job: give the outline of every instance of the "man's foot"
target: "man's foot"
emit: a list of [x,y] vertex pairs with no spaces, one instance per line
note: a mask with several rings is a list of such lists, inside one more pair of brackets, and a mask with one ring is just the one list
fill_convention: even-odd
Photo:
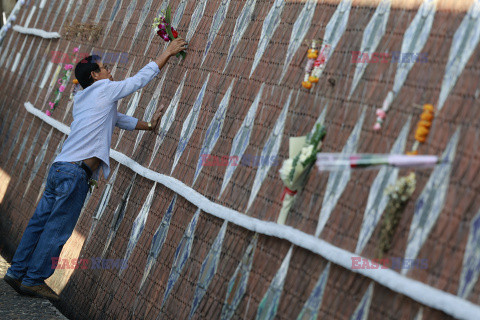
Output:
[[4,281],[8,283],[14,290],[20,294],[24,294],[20,291],[21,281],[10,276],[7,275],[7,273],[4,277]]
[[22,284],[19,289],[23,294],[36,297],[49,299],[50,300],[55,300],[53,301],[59,300],[59,298],[57,294],[49,287],[45,284],[43,284],[35,286],[26,286]]

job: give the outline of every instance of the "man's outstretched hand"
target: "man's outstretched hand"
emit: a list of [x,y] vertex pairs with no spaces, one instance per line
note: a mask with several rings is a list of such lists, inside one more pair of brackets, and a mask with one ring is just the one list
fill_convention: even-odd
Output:
[[151,123],[152,123],[153,131],[158,134],[158,131],[160,123],[161,118],[164,112],[164,108],[165,108],[163,104],[162,103],[153,116]]
[[184,39],[180,38],[177,38],[170,42],[170,43],[165,51],[171,56],[173,56],[182,51],[186,50],[187,48],[187,43]]
[[162,54],[157,57],[154,62],[158,65],[159,69],[162,69],[165,64],[166,64],[170,57],[174,56],[182,51],[186,50],[187,46],[187,42],[183,39],[181,38],[177,38],[170,42],[168,47],[162,52]]

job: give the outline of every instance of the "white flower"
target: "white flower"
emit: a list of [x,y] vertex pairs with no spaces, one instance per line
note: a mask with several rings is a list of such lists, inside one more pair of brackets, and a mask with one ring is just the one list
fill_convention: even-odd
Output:
[[308,145],[310,146],[304,147],[301,149],[301,153],[299,158],[299,162],[302,163],[312,155],[313,151],[313,145]]
[[288,159],[284,161],[282,166],[279,172],[282,180],[287,180],[290,173],[293,168],[293,159]]

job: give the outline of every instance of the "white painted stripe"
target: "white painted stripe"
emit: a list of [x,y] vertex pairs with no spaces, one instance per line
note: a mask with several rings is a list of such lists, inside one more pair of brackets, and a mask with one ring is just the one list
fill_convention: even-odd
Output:
[[[409,278],[389,269],[367,269],[351,270],[352,258],[358,255],[340,248],[304,232],[285,225],[280,225],[276,223],[257,219],[211,201],[204,196],[175,178],[153,171],[141,165],[125,155],[117,151],[111,149],[111,158],[128,167],[138,174],[150,180],[158,182],[181,196],[205,212],[249,230],[262,234],[286,240],[297,246],[313,252],[338,265],[367,277],[395,292],[405,295],[418,302],[432,308],[440,310],[454,317],[461,319],[477,319],[480,312],[480,306],[447,292],[437,289],[426,284]],[[58,121],[53,119],[34,107],[30,102],[26,102],[25,107],[27,111],[40,118],[60,131],[66,134],[70,134],[70,128]]]
[[36,6],[33,6],[30,12],[30,14],[29,14],[25,23],[25,25],[27,28],[31,20],[36,9]]
[[49,62],[43,77],[41,83],[39,87],[42,89],[43,89],[46,83],[46,82],[50,75],[50,73],[53,67],[53,63],[51,62]]
[[43,9],[45,7],[46,1],[47,0],[42,0],[42,1],[39,6],[40,9]]
[[19,52],[17,52],[14,62],[12,65],[12,70],[11,68],[12,73],[15,72],[16,69],[19,63],[21,57],[21,53]]
[[49,87],[54,87],[56,85],[58,77],[62,68],[62,66],[61,65],[57,65],[57,67],[51,80]]
[[25,34],[37,36],[48,39],[60,38],[60,34],[57,32],[48,32],[44,30],[40,29],[24,27],[17,25],[13,26],[13,30],[23,34]]

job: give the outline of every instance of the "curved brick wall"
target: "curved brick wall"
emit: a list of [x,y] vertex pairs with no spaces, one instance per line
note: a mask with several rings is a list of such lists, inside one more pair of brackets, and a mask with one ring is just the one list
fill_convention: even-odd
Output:
[[[111,148],[151,170],[175,178],[213,202],[261,220],[276,222],[281,205],[280,197],[283,186],[278,173],[279,166],[271,166],[247,210],[258,170],[256,166],[239,165],[220,196],[226,166],[204,166],[192,187],[198,161],[207,130],[229,87],[233,83],[221,131],[210,155],[229,156],[234,138],[263,85],[249,143],[243,154],[260,156],[284,107],[288,107],[278,153],[279,164],[288,156],[288,138],[307,134],[323,111],[328,132],[323,147],[324,152],[340,152],[350,139],[358,152],[389,153],[411,115],[405,143],[408,150],[414,142],[414,129],[421,110],[415,104],[438,103],[452,42],[463,40],[456,33],[473,1],[457,6],[448,1],[439,2],[428,38],[421,52],[428,53],[428,63],[415,63],[392,105],[382,131],[374,133],[375,112],[393,87],[397,63],[369,63],[350,100],[349,96],[356,65],[351,63],[352,51],[359,51],[366,28],[379,2],[354,1],[345,28],[318,84],[310,91],[301,88],[307,45],[302,42],[280,82],[292,29],[305,4],[300,2],[285,2],[280,21],[250,78],[264,21],[274,2],[259,0],[230,61],[226,64],[232,36],[246,1],[230,0],[226,15],[202,63],[212,23],[221,1],[207,1],[196,31],[189,43],[187,59],[181,63],[172,58],[156,79],[142,90],[133,114],[141,120],[157,89],[159,96],[153,103],[169,105],[184,77],[185,81],[174,120],[150,165],[156,139],[152,133],[114,131]],[[132,228],[155,182],[112,159],[112,174],[119,167],[105,208],[101,207],[109,180],[102,179],[82,212],[74,233],[62,252],[62,258],[124,258],[130,240],[131,253],[127,268],[120,274],[118,269],[57,270],[48,283],[61,293],[61,309],[73,319],[142,319],[187,319],[194,302],[202,264],[209,257],[224,220],[203,211],[196,215],[197,207],[185,197],[177,196],[165,240],[142,287],[140,287],[156,232],[165,218],[175,192],[161,183],[156,183],[150,209],[138,239],[131,240]],[[24,102],[30,102],[38,110],[46,110],[56,84],[49,86],[58,64],[49,65],[51,50],[69,53],[77,46],[84,52],[98,51],[128,54],[128,62],[114,64],[114,78],[121,79],[134,74],[165,47],[158,37],[150,38],[150,24],[162,4],[158,1],[84,1],[80,4],[58,1],[31,1],[20,10],[16,22],[21,26],[62,33],[67,26],[79,23],[98,23],[105,33],[96,41],[63,38],[50,40],[9,30],[0,50],[1,177],[6,190],[0,201],[1,240],[6,254],[12,255],[33,212],[55,152],[65,137],[63,133],[25,109]],[[229,283],[253,240],[255,249],[245,294],[235,309],[233,319],[250,319],[273,305],[260,303],[278,279],[274,279],[284,260],[288,269],[283,286],[279,286],[278,307],[275,319],[296,319],[306,304],[319,309],[318,319],[414,319],[447,319],[454,315],[431,307],[378,282],[379,276],[365,276],[330,261],[323,256],[283,239],[255,232],[231,222],[226,227],[216,270],[192,318],[220,320]],[[478,177],[480,153],[476,147],[479,143],[478,69],[479,55],[475,49],[436,117],[428,142],[420,147],[421,153],[441,155],[449,145],[452,149],[451,171],[417,171],[417,188],[403,214],[388,257],[405,257],[412,221],[422,194],[432,193],[432,203],[441,203],[438,217],[433,210],[422,213],[432,225],[415,258],[428,259],[428,268],[407,271],[405,277],[457,296],[466,271],[465,257],[475,265],[480,203]],[[383,219],[373,226],[373,232],[363,249],[355,254],[372,184],[380,171],[353,171],[344,189],[329,187],[329,180],[336,177],[314,170],[287,218],[286,225],[314,236],[326,196],[337,197],[319,237],[350,255],[374,258]],[[394,0],[377,52],[401,51],[405,33],[418,11],[419,1],[408,5]],[[338,6],[338,1],[317,2],[305,39],[322,38]],[[208,76],[206,88],[187,146],[172,171],[183,126]],[[70,82],[52,117],[68,126],[73,121],[68,96],[72,88]],[[480,300],[479,266],[473,265],[468,294],[462,296],[474,309]],[[178,25],[179,34],[186,35],[195,9],[200,1],[187,1]],[[329,270],[321,303],[308,300],[327,266]],[[161,307],[172,270],[179,270],[179,276]],[[190,252],[188,237],[182,240],[189,224],[197,216]],[[119,112],[127,113],[132,95],[119,103]],[[433,175],[440,177],[434,188],[424,191]],[[175,250],[188,254],[184,264],[175,258]],[[474,44],[475,30],[462,45]],[[174,11],[183,3],[173,0],[169,2]],[[135,35],[143,8],[144,23]],[[479,26],[478,20],[472,19],[472,30]],[[351,134],[358,127],[357,141]]]

